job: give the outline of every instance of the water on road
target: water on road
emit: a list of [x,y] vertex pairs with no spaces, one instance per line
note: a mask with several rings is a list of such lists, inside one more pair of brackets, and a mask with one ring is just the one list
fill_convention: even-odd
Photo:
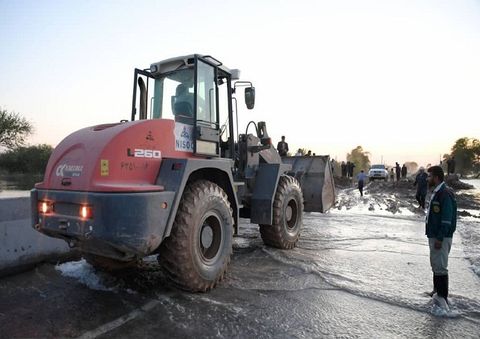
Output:
[[433,305],[432,299],[424,294],[432,289],[432,273],[429,265],[428,246],[424,231],[424,213],[411,208],[401,208],[394,213],[367,194],[363,199],[355,190],[339,191],[339,199],[350,199],[349,208],[333,209],[328,214],[308,213],[304,214],[304,226],[298,246],[289,252],[264,246],[257,227],[243,220],[239,236],[235,238],[233,258],[226,278],[217,288],[206,294],[192,294],[177,290],[166,281],[152,257],[147,258],[144,265],[125,273],[113,275],[96,271],[83,260],[39,268],[35,271],[0,280],[0,299],[0,327],[7,336],[33,337],[81,336],[88,338],[178,337],[245,338],[249,337],[310,338],[314,337],[377,338],[478,338],[480,331],[480,277],[479,262],[480,229],[477,217],[459,218],[449,262],[451,312],[445,312]]

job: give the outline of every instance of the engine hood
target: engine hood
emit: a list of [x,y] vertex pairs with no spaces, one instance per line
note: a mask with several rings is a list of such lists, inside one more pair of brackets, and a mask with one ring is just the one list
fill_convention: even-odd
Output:
[[[172,120],[155,119],[92,126],[77,131],[69,135],[56,147],[49,160],[43,182],[36,184],[35,188],[46,189],[84,191],[108,191],[112,192],[139,191],[155,191],[162,190],[161,186],[155,185],[161,162],[163,157],[176,158],[193,157],[192,148],[183,146],[192,141],[191,126],[176,123]],[[183,138],[182,142],[183,148],[179,146],[179,138]]]

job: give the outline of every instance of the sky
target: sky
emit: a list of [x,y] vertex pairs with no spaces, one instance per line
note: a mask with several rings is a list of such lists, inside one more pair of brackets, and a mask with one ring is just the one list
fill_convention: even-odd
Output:
[[20,114],[33,123],[36,132],[27,140],[29,144],[45,143],[55,146],[67,135],[83,127],[130,118],[133,72],[134,68],[148,68],[151,63],[177,56],[195,53],[212,55],[230,68],[240,68],[242,80],[252,81],[256,89],[256,105],[254,110],[239,109],[240,131],[250,120],[266,121],[268,132],[276,144],[284,134],[292,152],[302,147],[341,161],[358,145],[370,153],[370,162],[391,164],[414,161],[421,165],[438,163],[442,154],[448,153],[457,139],[467,137],[480,139],[480,0],[335,0],[289,0],[121,1],[42,1],[0,0],[0,107]]

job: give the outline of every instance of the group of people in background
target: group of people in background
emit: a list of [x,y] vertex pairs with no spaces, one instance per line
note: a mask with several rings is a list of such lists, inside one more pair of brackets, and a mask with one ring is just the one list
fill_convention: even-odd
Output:
[[[288,144],[285,140],[285,136],[281,136],[281,141],[278,142],[277,146],[277,150],[279,154],[281,157],[286,156],[288,156],[289,149]],[[304,154],[302,153],[302,149],[298,149],[298,150],[295,155],[296,156],[304,156],[302,155],[309,156],[315,156],[315,153],[313,153],[313,155],[311,150],[308,150],[308,152]]]
[[346,162],[342,161],[341,166],[341,175],[342,177],[353,178],[353,172],[355,167],[356,167],[354,163],[349,161]]

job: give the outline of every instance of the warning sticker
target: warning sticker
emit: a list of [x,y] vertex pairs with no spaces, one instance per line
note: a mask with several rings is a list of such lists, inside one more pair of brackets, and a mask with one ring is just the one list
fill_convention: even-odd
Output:
[[101,176],[108,176],[109,174],[109,160],[102,159],[101,162]]

